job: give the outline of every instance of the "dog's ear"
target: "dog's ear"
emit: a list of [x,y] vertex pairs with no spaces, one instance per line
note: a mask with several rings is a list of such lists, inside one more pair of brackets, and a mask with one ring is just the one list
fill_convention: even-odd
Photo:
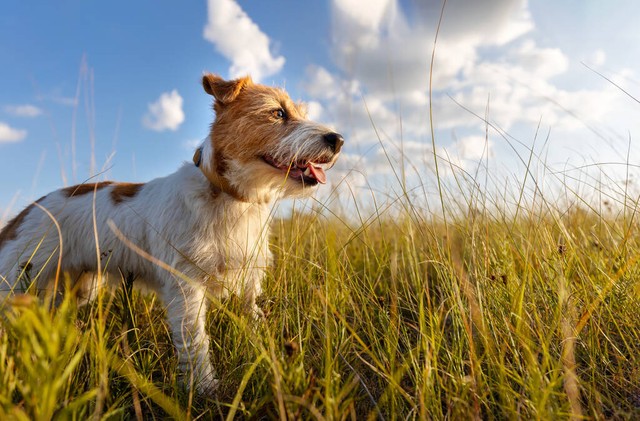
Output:
[[245,77],[227,81],[216,75],[208,73],[203,76],[202,83],[205,91],[216,99],[219,103],[226,104],[232,102],[242,90],[244,88],[253,83],[250,77]]

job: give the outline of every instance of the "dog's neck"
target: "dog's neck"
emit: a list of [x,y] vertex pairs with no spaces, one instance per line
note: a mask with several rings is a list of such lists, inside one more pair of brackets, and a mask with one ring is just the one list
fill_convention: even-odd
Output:
[[225,193],[237,200],[243,202],[251,202],[246,198],[236,189],[230,185],[228,181],[222,177],[216,172],[209,169],[202,165],[203,155],[203,146],[200,146],[195,152],[193,158],[194,165],[201,170],[201,171],[208,180],[211,185],[211,188],[214,194]]

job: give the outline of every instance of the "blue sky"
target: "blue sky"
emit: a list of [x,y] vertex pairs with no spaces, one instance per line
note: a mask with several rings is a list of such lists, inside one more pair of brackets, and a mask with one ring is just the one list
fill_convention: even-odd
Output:
[[[141,0],[133,2],[39,1],[5,0],[0,5],[0,191],[0,222],[50,190],[84,181],[99,172],[98,179],[142,181],[170,173],[191,157],[193,148],[206,134],[212,118],[209,99],[198,83],[204,70],[231,77],[249,73],[262,83],[285,86],[293,98],[309,102],[310,115],[344,133],[347,143],[340,166],[328,176],[334,184],[341,182],[355,192],[371,184],[384,191],[386,178],[394,176],[389,161],[409,160],[418,173],[428,170],[432,154],[428,115],[428,69],[441,2],[426,0],[334,0],[326,2],[245,1],[219,0],[179,2]],[[549,140],[541,152],[550,166],[565,168],[593,163],[625,161],[630,137],[632,163],[640,156],[633,140],[640,130],[639,104],[585,66],[590,66],[640,98],[640,32],[636,29],[640,5],[633,1],[595,1],[449,0],[445,9],[433,75],[433,109],[437,154],[470,171],[487,153],[493,169],[517,176],[515,150],[527,154],[517,141],[532,146],[537,126]],[[492,130],[485,137],[485,123],[465,109],[484,116],[488,106]],[[406,157],[395,156],[401,141]]]

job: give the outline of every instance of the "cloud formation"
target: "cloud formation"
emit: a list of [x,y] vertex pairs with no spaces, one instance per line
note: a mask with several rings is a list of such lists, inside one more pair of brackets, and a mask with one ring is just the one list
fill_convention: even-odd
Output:
[[148,110],[142,120],[142,124],[147,128],[156,131],[163,131],[167,130],[176,131],[183,122],[185,117],[182,107],[183,105],[183,99],[175,88],[170,92],[166,92],[161,94],[158,100],[148,105]]
[[[575,84],[560,84],[576,71],[569,52],[541,45],[535,31],[535,24],[526,0],[489,0],[478,2],[449,0],[446,5],[436,47],[432,79],[433,97],[429,99],[430,64],[442,2],[403,2],[396,0],[374,0],[364,10],[358,0],[332,0],[331,56],[334,62],[329,66],[308,66],[303,88],[313,104],[314,116],[337,127],[347,137],[346,152],[366,155],[361,164],[363,171],[380,174],[389,161],[402,162],[408,157],[433,162],[430,120],[432,112],[436,139],[436,153],[464,169],[473,168],[477,161],[487,156],[514,163],[509,147],[497,148],[495,143],[505,132],[532,135],[542,120],[543,131],[551,127],[556,135],[549,147],[558,151],[573,139],[594,140],[595,126],[609,122],[613,110],[620,109],[620,93],[610,84],[600,83],[588,88],[575,88]],[[604,51],[595,51],[590,61],[602,64],[606,58]],[[576,156],[574,146],[572,155],[552,155],[561,162]],[[485,118],[500,131],[491,129],[487,136]],[[404,157],[400,156],[401,142],[404,146]],[[595,141],[603,142],[597,134]]]
[[229,77],[238,77],[250,74],[254,80],[259,81],[263,78],[278,73],[284,65],[285,57],[272,53],[270,39],[234,0],[208,0],[208,21],[204,29],[203,36],[214,45],[217,51],[231,62]]
[[9,143],[22,141],[27,135],[27,130],[13,128],[6,123],[0,122],[0,143]]
[[22,105],[8,105],[4,107],[4,111],[15,116],[22,117],[36,117],[42,114],[42,110],[36,106],[28,104]]

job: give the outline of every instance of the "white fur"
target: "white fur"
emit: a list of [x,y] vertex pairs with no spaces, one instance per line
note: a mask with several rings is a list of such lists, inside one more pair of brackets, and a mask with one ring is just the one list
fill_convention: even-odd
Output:
[[[270,213],[270,205],[249,203],[235,200],[226,194],[213,195],[210,183],[193,164],[186,164],[173,174],[153,180],[142,187],[138,194],[115,205],[110,196],[113,186],[102,188],[93,193],[69,197],[60,189],[40,200],[39,205],[48,210],[59,223],[63,239],[62,272],[68,272],[76,282],[81,294],[91,295],[96,286],[97,255],[101,254],[100,265],[110,281],[120,283],[124,274],[133,273],[136,278],[134,285],[155,291],[166,305],[168,317],[182,373],[195,373],[200,391],[210,390],[215,384],[214,371],[208,357],[209,341],[205,331],[206,293],[222,298],[230,293],[240,295],[248,307],[256,311],[254,298],[261,293],[261,280],[271,256],[268,246],[267,220]],[[30,278],[35,280],[38,290],[52,289],[57,265],[60,240],[57,230],[50,217],[38,207],[32,207],[20,226],[17,238],[9,241],[0,250],[1,296],[6,297],[10,291],[25,291],[24,282],[18,282],[18,276],[28,262],[32,266]],[[165,269],[127,247],[109,226],[108,220],[133,244],[156,259],[174,268],[176,272]],[[94,209],[99,250],[96,250],[93,216]]]
[[307,120],[298,123],[298,127],[282,140],[271,154],[277,161],[283,163],[294,162],[303,157],[308,157],[312,156],[318,159],[325,158],[327,161],[333,158],[332,154],[323,143],[315,140],[327,133],[327,128],[317,123]]

